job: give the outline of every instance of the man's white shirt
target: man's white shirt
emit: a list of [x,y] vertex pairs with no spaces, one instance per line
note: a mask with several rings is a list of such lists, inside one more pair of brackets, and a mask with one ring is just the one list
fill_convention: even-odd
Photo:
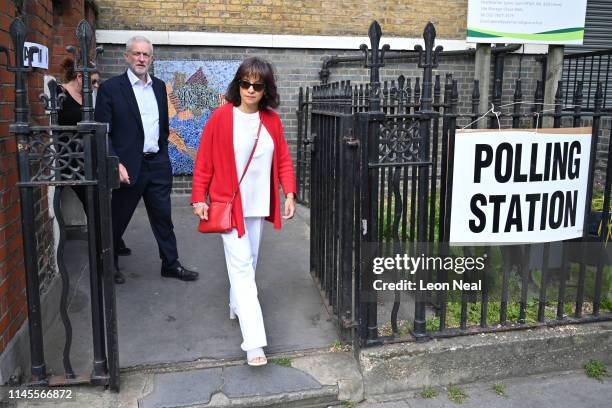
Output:
[[147,73],[147,83],[142,81],[128,68],[127,74],[131,84],[138,106],[140,113],[144,131],[144,141],[143,152],[147,153],[150,152],[156,153],[159,149],[159,112],[156,98],[153,89],[151,76]]

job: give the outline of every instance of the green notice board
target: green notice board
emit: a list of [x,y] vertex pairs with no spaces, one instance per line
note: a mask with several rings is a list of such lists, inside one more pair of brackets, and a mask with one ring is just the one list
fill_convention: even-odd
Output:
[[481,43],[525,43],[548,44],[570,44],[581,45],[583,41],[587,0],[469,0],[468,7],[467,34],[467,41]]

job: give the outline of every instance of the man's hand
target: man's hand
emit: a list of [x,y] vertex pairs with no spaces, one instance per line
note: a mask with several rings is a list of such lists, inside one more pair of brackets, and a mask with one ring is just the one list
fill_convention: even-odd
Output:
[[209,208],[208,204],[204,203],[194,203],[193,206],[193,211],[195,215],[199,217],[199,219],[204,220],[208,220],[208,208]]
[[127,170],[123,164],[119,163],[119,178],[121,183],[131,184],[130,183],[130,179]]
[[288,193],[285,202],[284,214],[283,219],[287,220],[293,218],[293,217],[295,213],[295,195],[292,193]]

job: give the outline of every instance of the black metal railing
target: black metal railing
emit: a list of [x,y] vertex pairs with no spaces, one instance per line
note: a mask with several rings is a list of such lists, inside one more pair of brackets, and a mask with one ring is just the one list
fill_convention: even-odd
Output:
[[583,109],[588,111],[593,110],[595,105],[594,101],[597,85],[602,82],[602,111],[612,110],[612,74],[611,67],[612,49],[581,53],[568,54],[564,56],[562,79],[563,83],[562,91],[564,96],[563,100],[566,107],[570,105],[571,99],[577,88],[582,88],[583,92],[581,100],[579,101]]
[[[26,281],[31,368],[30,385],[40,386],[85,383],[107,386],[118,392],[119,387],[119,366],[118,357],[115,296],[113,278],[113,254],[110,197],[111,189],[118,187],[117,158],[108,156],[107,125],[94,121],[91,80],[90,76],[95,69],[90,62],[90,52],[94,31],[86,20],[80,22],[75,33],[80,44],[79,50],[70,46],[67,50],[75,55],[75,71],[82,75],[82,120],[75,126],[58,126],[59,100],[55,80],[49,83],[50,95],[40,95],[50,115],[50,125],[34,126],[29,124],[26,77],[31,71],[31,60],[36,47],[29,47],[28,66],[24,64],[23,50],[28,31],[21,19],[15,19],[10,26],[10,36],[14,45],[15,54],[12,66],[8,47],[0,46],[0,52],[5,53],[7,70],[15,74],[15,122],[9,127],[16,140],[22,227]],[[63,259],[65,235],[60,198],[62,188],[71,187],[82,187],[86,191],[89,264],[93,344],[92,349],[92,368],[90,373],[74,373],[71,362],[72,326],[68,312],[68,298],[70,291],[70,278]],[[60,232],[57,253],[57,261],[62,284],[59,312],[64,328],[65,339],[62,359],[64,370],[63,375],[48,375],[45,361],[40,298],[36,221],[34,194],[36,190],[55,186],[53,205]],[[96,56],[102,51],[96,48]]]
[[[403,76],[379,83],[377,72],[384,63],[384,48],[379,50],[380,28],[375,22],[369,30],[372,46],[365,59],[372,76],[368,84],[352,84],[346,81],[307,88],[300,100],[304,123],[310,123],[307,149],[302,150],[302,167],[309,163],[308,201],[311,207],[311,270],[324,292],[336,316],[342,333],[363,346],[390,341],[420,339],[504,330],[612,319],[610,249],[605,246],[610,234],[610,195],[612,176],[608,162],[612,157],[612,149],[609,139],[612,116],[603,110],[604,84],[599,84],[593,93],[593,111],[583,110],[581,86],[575,86],[568,104],[560,81],[553,111],[543,105],[543,84],[538,80],[531,99],[523,96],[521,78],[514,83],[510,104],[502,105],[502,87],[496,84],[492,97],[494,112],[478,112],[480,101],[478,81],[474,81],[469,113],[458,114],[459,97],[457,81],[448,73],[443,81],[433,73],[439,48],[434,48],[435,29],[429,24],[424,31],[425,44],[419,63],[424,76],[410,80]],[[583,237],[570,242],[523,245],[472,247],[449,247],[451,201],[464,197],[452,197],[455,162],[454,145],[457,128],[476,128],[480,119],[495,129],[505,124],[514,128],[540,129],[548,117],[555,128],[588,126],[593,129]],[[411,291],[402,290],[374,291],[373,258],[403,254],[418,256],[424,253],[445,256],[485,256],[491,260],[481,274],[469,273],[464,274],[466,283],[482,282],[478,290],[446,290],[433,285],[432,289]],[[405,278],[434,284],[448,282],[449,274],[444,268],[425,270],[420,268],[413,278],[394,268],[386,278],[392,282],[402,282]],[[571,111],[563,109],[571,103]]]

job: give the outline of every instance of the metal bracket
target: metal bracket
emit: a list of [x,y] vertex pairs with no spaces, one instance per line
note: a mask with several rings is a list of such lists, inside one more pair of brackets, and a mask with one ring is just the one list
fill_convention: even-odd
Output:
[[343,328],[346,329],[357,328],[359,327],[359,323],[356,321],[352,319],[344,317],[343,316],[340,320],[340,322]]
[[353,137],[348,137],[344,139],[345,144],[351,147],[358,147],[360,144],[360,140]]

